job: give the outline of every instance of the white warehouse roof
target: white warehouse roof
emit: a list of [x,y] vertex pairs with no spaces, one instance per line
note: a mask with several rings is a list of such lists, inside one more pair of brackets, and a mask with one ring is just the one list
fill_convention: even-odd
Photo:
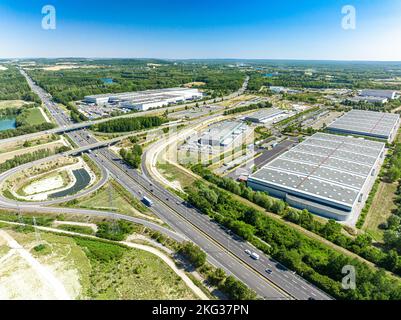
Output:
[[97,95],[87,96],[83,99],[87,102],[101,104],[112,103],[116,103],[123,102],[125,106],[130,103],[133,106],[139,105],[154,104],[160,106],[165,105],[176,102],[182,101],[189,100],[193,98],[202,98],[202,93],[198,89],[188,88],[168,88],[164,89],[159,89],[142,91],[132,92],[103,94]]
[[359,110],[352,110],[330,124],[327,128],[331,131],[335,132],[346,133],[369,136],[382,139],[391,140],[399,125],[399,120],[400,116],[398,114],[378,112]]
[[248,178],[248,185],[254,189],[267,191],[276,190],[287,195],[315,203],[320,206],[330,208],[342,212],[345,216],[349,215],[363,190],[368,178],[372,173],[374,168],[378,162],[379,158],[383,156],[385,144],[381,142],[371,141],[358,138],[340,136],[322,133],[317,133],[312,136],[266,165]]
[[270,119],[274,118],[284,113],[284,110],[283,110],[276,108],[266,108],[268,109],[263,109],[255,112],[246,116],[244,120],[248,121],[257,122],[265,122]]
[[367,89],[361,91],[360,96],[365,96],[363,97],[369,96],[374,97],[378,97],[391,99],[395,99],[396,95],[396,91],[390,90],[373,90]]

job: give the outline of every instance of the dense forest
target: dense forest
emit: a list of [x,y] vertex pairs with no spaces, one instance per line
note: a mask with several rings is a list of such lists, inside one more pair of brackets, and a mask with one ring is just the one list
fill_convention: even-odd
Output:
[[[199,86],[213,97],[220,96],[237,90],[242,86],[245,76],[236,69],[228,68],[223,65],[215,65],[211,66],[203,64],[174,63],[163,61],[123,60],[96,60],[90,62],[91,66],[81,65],[83,68],[67,69],[56,71],[50,71],[39,68],[32,68],[27,70],[30,75],[39,85],[52,94],[56,102],[66,104],[72,101],[83,99],[86,95],[135,91],[183,86],[184,84],[193,82],[206,83]],[[102,79],[112,79],[112,83],[105,83]]]
[[263,86],[267,87],[272,86],[280,86],[298,88],[336,88],[363,89],[368,88],[400,90],[401,64],[391,63],[367,63],[348,62],[300,61],[296,62],[284,61],[270,61],[270,62],[254,64],[248,89],[252,91],[258,91]]
[[0,100],[17,100],[34,101],[39,102],[39,98],[31,91],[24,77],[20,73],[18,69],[14,66],[8,64],[6,70],[0,70]]

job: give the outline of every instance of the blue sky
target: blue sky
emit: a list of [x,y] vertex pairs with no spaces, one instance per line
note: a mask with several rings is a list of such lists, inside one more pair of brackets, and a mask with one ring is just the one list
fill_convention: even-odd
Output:
[[[115,0],[84,0],[45,1],[29,0],[0,0],[0,58],[21,57],[142,57],[167,58],[241,58],[296,59],[363,60],[401,60],[401,0],[282,0],[278,1],[260,0],[235,1],[219,0],[186,1],[172,0],[125,1]],[[42,30],[42,6],[49,4],[56,8],[57,18],[57,30]],[[353,5],[356,10],[356,30],[345,30],[341,27],[342,15],[341,10],[344,5]]]

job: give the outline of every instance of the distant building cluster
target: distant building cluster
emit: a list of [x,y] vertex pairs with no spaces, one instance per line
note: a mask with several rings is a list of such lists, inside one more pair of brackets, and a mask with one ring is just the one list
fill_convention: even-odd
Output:
[[[301,209],[306,209],[313,213],[337,220],[344,221],[355,219],[361,211],[372,187],[384,159],[386,141],[392,142],[400,126],[400,116],[397,114],[357,110],[352,110],[336,120],[327,127],[329,133],[316,133],[258,170],[247,179],[248,186],[255,190],[264,191],[272,195],[283,199],[292,206]],[[363,138],[363,136],[383,140],[381,141],[374,141]]]
[[349,100],[354,102],[358,102],[363,101],[370,103],[379,103],[383,104],[388,102],[390,100],[396,99],[397,97],[397,93],[396,91],[388,90],[372,90],[366,89],[368,90],[362,90],[360,91],[358,96],[348,99]]
[[302,93],[302,91],[300,90],[292,89],[279,86],[270,86],[269,88],[272,92],[277,93],[286,93],[293,94]]
[[98,106],[107,106],[114,107],[116,106],[121,108],[130,109],[141,111],[145,111],[151,109],[163,107],[173,104],[200,99],[204,96],[198,89],[188,88],[169,88],[167,89],[162,89],[133,92],[112,94],[103,94],[88,96],[84,97],[84,103],[91,104],[95,104]]

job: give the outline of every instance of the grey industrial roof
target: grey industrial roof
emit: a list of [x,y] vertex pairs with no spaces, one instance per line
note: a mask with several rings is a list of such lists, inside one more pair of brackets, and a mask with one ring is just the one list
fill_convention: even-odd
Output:
[[209,127],[208,131],[207,131],[200,137],[204,141],[219,141],[221,142],[229,137],[234,134],[236,130],[240,130],[242,131],[246,129],[247,127],[244,123],[233,121],[225,121],[213,125]]
[[280,109],[274,108],[267,108],[269,109],[264,109],[253,113],[246,116],[245,119],[256,119],[261,121],[262,120],[284,113],[284,111]]
[[133,98],[143,95],[160,95],[164,93],[174,92],[177,91],[190,91],[197,90],[194,88],[187,88],[177,87],[175,88],[151,89],[150,90],[138,91],[129,92],[115,93],[111,93],[92,95],[87,96],[84,98],[119,98],[121,99],[135,97]]
[[345,132],[371,136],[380,138],[384,138],[388,139],[390,136],[392,131],[400,117],[398,114],[377,112],[360,110],[352,110],[336,120],[328,126],[328,129],[336,131],[341,131]]
[[363,96],[368,96],[383,97],[392,98],[396,93],[396,91],[392,90],[385,90],[369,89],[365,89],[361,91],[360,95]]
[[295,147],[280,156],[249,177],[248,181],[254,181],[263,185],[277,187],[309,198],[318,198],[330,202],[352,207],[365,183],[376,161],[384,149],[385,143],[370,141],[359,138],[332,135],[323,133],[316,133]]
[[352,101],[357,102],[364,101],[372,103],[383,103],[389,100],[388,99],[387,97],[386,97],[364,96],[356,96],[358,97],[348,98],[346,99]]

